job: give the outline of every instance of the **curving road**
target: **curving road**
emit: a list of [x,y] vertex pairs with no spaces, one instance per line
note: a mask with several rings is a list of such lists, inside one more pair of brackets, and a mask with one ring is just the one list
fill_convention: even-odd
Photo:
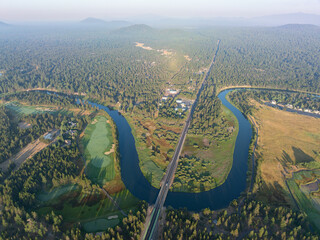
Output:
[[143,237],[143,239],[150,240],[155,238],[155,231],[160,213],[166,199],[168,192],[173,181],[179,158],[187,133],[188,129],[190,125],[193,114],[201,93],[204,87],[204,84],[208,77],[215,62],[217,54],[219,50],[220,40],[218,40],[217,49],[213,57],[209,67],[206,73],[203,78],[201,86],[197,94],[196,99],[191,108],[191,110],[188,116],[177,146],[171,162],[168,166],[166,175],[165,176],[152,212],[150,217],[149,223],[146,224],[147,228]]

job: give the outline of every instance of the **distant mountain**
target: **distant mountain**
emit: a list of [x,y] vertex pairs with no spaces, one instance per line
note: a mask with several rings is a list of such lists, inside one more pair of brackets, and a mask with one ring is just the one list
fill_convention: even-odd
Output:
[[4,22],[1,22],[0,20],[0,26],[10,26],[10,25]]
[[281,29],[296,30],[306,29],[315,30],[320,30],[320,26],[309,24],[288,24],[284,25],[277,27]]
[[130,26],[121,28],[114,31],[112,32],[119,34],[150,34],[155,32],[156,30],[153,28],[147,25],[143,24],[135,24]]
[[126,21],[105,21],[101,19],[93,18],[90,17],[85,19],[80,22],[82,24],[80,25],[95,27],[105,27],[109,29],[115,29],[130,26],[131,23]]
[[307,24],[316,25],[320,26],[320,15],[311,14],[299,13],[292,13],[292,14],[272,15],[268,16],[258,17],[251,19],[256,24],[254,25],[272,26],[276,26],[292,24]]
[[80,23],[83,24],[106,24],[107,22],[101,19],[99,19],[90,17],[88,18],[87,18],[81,21]]
[[[293,14],[272,15],[268,16],[256,17],[252,18],[238,17],[222,17],[200,18],[184,18],[186,19],[178,18],[162,18],[158,16],[151,16],[138,18],[138,22],[143,22],[144,23],[154,27],[174,28],[178,27],[179,28],[183,27],[188,28],[200,27],[217,26],[280,26],[288,24],[309,24],[316,25],[320,26],[320,15],[300,13],[291,13]],[[135,19],[132,19],[133,22],[137,22]]]

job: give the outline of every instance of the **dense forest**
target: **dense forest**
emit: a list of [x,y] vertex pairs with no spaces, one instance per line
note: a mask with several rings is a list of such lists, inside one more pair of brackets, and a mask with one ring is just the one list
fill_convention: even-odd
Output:
[[228,209],[216,212],[209,209],[205,209],[199,213],[191,213],[183,209],[177,210],[168,210],[164,227],[161,235],[161,239],[240,239],[305,239],[316,240],[320,238],[316,233],[312,233],[312,229],[309,225],[305,215],[284,207],[273,207],[257,201],[248,199],[243,202],[233,201]]
[[314,92],[320,92],[320,67],[318,63],[320,42],[320,28],[313,26],[309,26],[289,25],[289,26],[270,28],[262,28],[232,29],[232,33],[223,30],[214,33],[221,35],[221,50],[217,58],[216,66],[212,72],[212,76],[215,80],[218,87],[244,85],[271,87],[275,88],[303,90]]

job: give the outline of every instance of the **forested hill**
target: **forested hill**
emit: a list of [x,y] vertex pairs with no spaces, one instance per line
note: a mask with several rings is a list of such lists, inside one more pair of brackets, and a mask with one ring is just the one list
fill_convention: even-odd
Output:
[[278,29],[285,30],[289,30],[296,31],[300,30],[304,31],[307,30],[320,31],[320,26],[309,24],[287,24],[285,25],[284,25],[277,27]]
[[126,27],[130,25],[130,23],[126,21],[103,21],[105,20],[89,17],[81,21],[79,25],[87,28],[98,27],[106,29],[114,30],[120,28]]
[[134,36],[135,35],[144,34],[151,35],[156,33],[157,32],[156,29],[153,28],[147,25],[143,24],[135,24],[130,26],[121,28],[114,31],[112,32],[115,34],[121,34]]
[[101,19],[94,18],[90,17],[89,17],[85,19],[80,22],[82,24],[106,24],[107,22]]

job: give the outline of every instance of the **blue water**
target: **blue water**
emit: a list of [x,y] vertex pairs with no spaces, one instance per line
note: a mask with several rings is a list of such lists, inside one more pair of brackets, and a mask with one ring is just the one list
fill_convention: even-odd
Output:
[[[226,100],[225,97],[231,90],[227,90],[220,93],[218,97],[227,108],[231,110],[236,117],[239,123],[239,131],[236,142],[233,158],[233,166],[224,184],[212,190],[199,193],[191,193],[169,192],[165,204],[167,206],[171,206],[175,208],[185,207],[194,211],[198,211],[204,208],[219,209],[228,206],[231,201],[239,197],[241,192],[245,191],[246,185],[246,176],[248,165],[248,151],[252,133],[251,125],[241,112]],[[136,197],[149,203],[154,203],[158,194],[159,189],[157,189],[150,184],[141,172],[139,165],[139,160],[135,145],[135,141],[128,123],[125,118],[117,112],[97,103],[87,102],[91,105],[106,111],[113,119],[118,129],[119,139],[120,163],[122,179],[127,189]]]

